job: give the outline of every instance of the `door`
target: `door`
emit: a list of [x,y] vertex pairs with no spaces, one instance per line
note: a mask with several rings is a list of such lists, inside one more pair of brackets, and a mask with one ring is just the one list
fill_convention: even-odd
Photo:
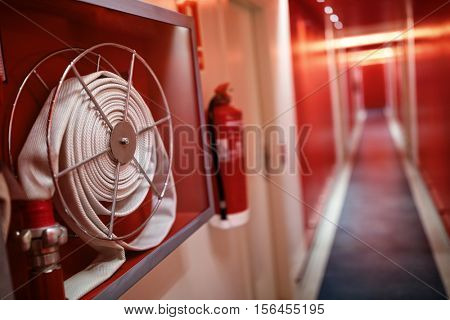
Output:
[[263,176],[264,162],[264,151],[261,131],[259,131],[263,124],[260,90],[258,83],[258,66],[255,45],[255,8],[242,1],[230,1],[226,14],[226,37],[228,66],[233,99],[231,103],[243,111],[243,124],[248,127],[244,144],[247,167],[251,171],[248,175],[247,182],[250,212],[250,220],[247,226],[248,244],[248,250],[251,263],[252,288],[255,299],[272,299],[276,298],[274,258],[271,238],[270,207],[267,182]]
[[364,97],[364,104],[367,109],[378,108],[384,108],[386,105],[385,77],[384,64],[372,64],[363,66],[363,75]]

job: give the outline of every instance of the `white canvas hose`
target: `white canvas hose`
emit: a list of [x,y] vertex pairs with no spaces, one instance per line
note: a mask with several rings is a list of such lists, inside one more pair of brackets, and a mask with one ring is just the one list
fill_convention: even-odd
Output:
[[[77,299],[94,288],[113,274],[125,262],[125,250],[145,250],[156,246],[166,237],[175,219],[176,207],[176,194],[171,173],[169,173],[169,183],[163,199],[157,211],[135,239],[130,242],[101,240],[94,237],[104,238],[109,227],[99,219],[98,215],[110,216],[116,172],[116,162],[110,150],[58,179],[66,203],[78,224],[63,210],[61,202],[56,201],[59,213],[70,228],[99,253],[97,259],[87,268],[65,281],[66,296],[70,299]],[[59,97],[54,107],[53,122],[50,133],[54,167],[60,172],[96,155],[110,148],[110,130],[76,77],[64,81],[60,89]],[[55,189],[48,164],[46,145],[46,126],[53,91],[49,96],[36,121],[19,156],[18,163],[20,181],[29,199],[48,199],[54,197]],[[127,88],[127,82],[113,73],[101,71],[82,77],[112,126],[123,120]],[[138,134],[134,155],[157,189],[162,191],[169,171],[169,161],[157,128]],[[115,216],[124,217],[135,211],[143,202],[149,190],[150,186],[133,162],[120,165]],[[153,124],[154,120],[147,105],[137,91],[131,87],[128,111],[128,121],[136,132]],[[159,198],[153,191],[152,200],[155,204]],[[95,238],[87,236],[80,226]]]

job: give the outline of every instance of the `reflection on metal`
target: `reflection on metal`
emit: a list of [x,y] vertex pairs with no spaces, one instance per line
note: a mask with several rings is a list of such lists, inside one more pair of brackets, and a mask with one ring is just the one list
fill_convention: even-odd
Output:
[[169,115],[155,122],[151,125],[138,131],[137,133],[138,135],[143,133],[154,128],[159,125],[168,121],[171,119],[171,116]]
[[127,92],[125,104],[124,118],[124,122],[128,121],[127,120],[129,105],[130,95],[132,83],[133,74],[134,70],[134,63],[136,54],[134,50],[133,52],[130,64],[129,71],[127,87]]
[[2,81],[6,81],[6,74],[5,70],[4,65],[2,54],[2,50],[1,41],[0,43],[0,80]]
[[114,157],[119,163],[124,164],[129,163],[132,159],[134,155],[136,148],[137,136],[132,126],[128,121],[122,121],[117,123],[112,132],[110,140],[110,146]]

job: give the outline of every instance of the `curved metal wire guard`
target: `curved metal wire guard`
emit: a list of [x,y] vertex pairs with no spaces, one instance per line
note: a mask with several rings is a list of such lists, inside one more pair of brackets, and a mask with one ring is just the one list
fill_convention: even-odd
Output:
[[[17,171],[13,164],[14,164],[14,161],[12,153],[12,132],[16,111],[23,91],[26,86],[32,75],[34,75],[50,94],[50,89],[48,85],[39,73],[38,69],[46,62],[53,58],[65,53],[74,52],[78,54],[82,52],[85,49],[77,48],[68,48],[56,51],[48,55],[38,62],[30,71],[25,77],[21,84],[14,100],[13,104],[9,118],[8,125],[8,153],[10,168],[15,174]],[[103,58],[100,54],[93,52],[90,53],[97,57],[96,66],[97,72],[100,68],[100,64],[102,60],[113,70],[115,74],[120,75],[117,70],[107,59]]]
[[[46,132],[46,137],[48,161],[56,193],[64,211],[84,234],[92,238],[115,241],[124,240],[134,236],[146,226],[157,211],[166,192],[169,182],[173,159],[173,126],[167,99],[160,83],[154,72],[145,60],[134,50],[128,47],[114,43],[102,43],[85,50],[79,49],[79,55],[68,64],[63,73],[54,92],[49,108]],[[111,131],[113,128],[111,124],[80,75],[76,66],[77,63],[88,55],[94,55],[98,57],[97,68],[98,72],[100,69],[100,60],[105,61],[110,68],[118,75],[120,75],[111,63],[94,50],[105,47],[111,47],[127,52],[131,54],[131,58],[128,77],[127,84],[127,89],[124,113],[124,122],[127,119],[128,107],[132,85],[133,71],[136,58],[142,64],[155,82],[161,97],[166,114],[164,117],[156,121],[146,128],[141,129],[136,134],[137,136],[148,130],[158,129],[159,125],[167,122],[169,126],[169,137],[167,153],[163,153],[168,158],[167,173],[165,173],[164,182],[162,190],[157,189],[152,180],[139,162],[134,156],[131,160],[150,186],[153,192],[157,197],[156,203],[152,203],[152,210],[149,216],[137,227],[132,231],[124,235],[118,236],[114,234],[115,213],[116,207],[118,183],[120,170],[120,162],[116,162],[115,178],[112,196],[112,203],[110,213],[110,221],[106,231],[102,228],[98,228],[103,234],[100,236],[93,234],[75,218],[65,200],[64,193],[59,184],[59,178],[73,170],[79,169],[86,164],[109,151],[108,149],[65,169],[58,172],[55,163],[50,159],[55,159],[51,149],[52,142],[51,131],[53,123],[53,117],[57,104],[61,87],[71,70],[78,79],[103,120],[108,126]],[[37,70],[44,62],[59,54],[66,52],[74,49],[64,49],[49,55],[41,61],[28,73],[20,87],[19,92],[14,103],[10,119],[8,142],[10,160],[12,165],[12,154],[11,150],[12,142],[12,130],[13,120],[19,99],[23,89],[31,75],[35,74],[41,83],[48,88],[45,82],[40,76]],[[98,223],[89,218],[94,225]],[[156,166],[162,165],[156,162]],[[165,149],[163,144],[162,149]]]

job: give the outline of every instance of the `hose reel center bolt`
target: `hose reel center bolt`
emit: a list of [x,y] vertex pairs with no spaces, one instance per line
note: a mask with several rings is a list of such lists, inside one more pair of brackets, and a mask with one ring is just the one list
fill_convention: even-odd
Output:
[[114,127],[111,134],[110,145],[112,152],[113,156],[119,163],[124,164],[129,163],[133,158],[136,148],[136,133],[133,128],[131,124],[127,121],[121,121]]

